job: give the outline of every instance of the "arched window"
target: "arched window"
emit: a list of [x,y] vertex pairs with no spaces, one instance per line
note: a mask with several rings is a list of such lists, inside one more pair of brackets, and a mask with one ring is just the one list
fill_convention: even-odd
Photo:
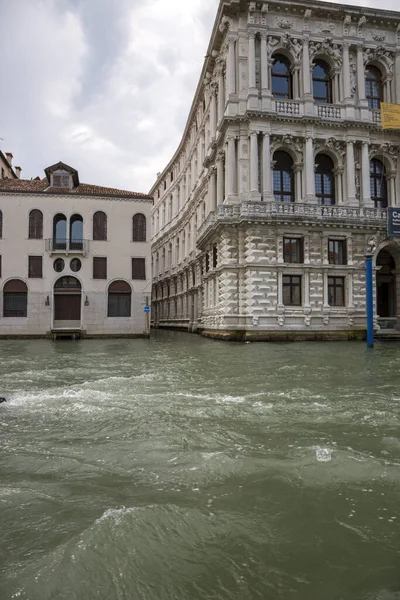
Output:
[[63,276],[57,280],[54,286],[55,291],[56,290],[81,290],[81,284],[79,280],[75,277],[71,276]]
[[329,74],[330,68],[328,64],[321,60],[317,60],[313,69],[313,95],[315,102],[320,103],[332,103],[332,84],[331,79]]
[[387,189],[386,175],[386,171],[383,163],[379,159],[374,158],[370,163],[370,182],[371,198],[374,202],[377,208],[387,208],[388,204]]
[[292,99],[292,87],[291,68],[290,61],[285,57],[281,55],[275,55],[272,67],[272,92],[274,97],[280,99]]
[[130,285],[126,281],[119,280],[111,283],[108,289],[108,310],[107,317],[131,317],[131,295],[132,293]]
[[28,239],[43,239],[43,215],[40,210],[34,209],[29,214],[29,218]]
[[97,211],[93,217],[93,241],[107,241],[107,217],[105,213],[101,211]]
[[146,217],[142,214],[139,213],[133,216],[133,242],[146,242]]
[[0,240],[3,236],[3,215],[1,209],[0,212]]
[[316,165],[315,174],[315,187],[318,204],[323,205],[331,205],[335,204],[335,186],[334,165],[332,160],[329,156],[322,154],[318,154],[315,160]]
[[274,196],[276,201],[285,202],[294,202],[294,184],[293,161],[292,157],[287,153],[283,151],[279,151],[274,154],[273,160],[275,161],[273,172],[273,176]]
[[70,222],[70,250],[83,250],[83,220],[82,215],[76,214],[71,217]]
[[59,214],[55,215],[53,222],[53,249],[66,249],[67,237],[67,221],[65,215],[59,213]]
[[23,281],[16,279],[8,281],[4,286],[3,291],[3,317],[15,317],[20,318],[27,317],[27,308],[28,292],[27,285]]
[[383,96],[382,75],[378,68],[370,65],[366,67],[365,76],[366,93],[366,97],[368,101],[368,105],[370,109],[380,109],[380,104],[383,100]]

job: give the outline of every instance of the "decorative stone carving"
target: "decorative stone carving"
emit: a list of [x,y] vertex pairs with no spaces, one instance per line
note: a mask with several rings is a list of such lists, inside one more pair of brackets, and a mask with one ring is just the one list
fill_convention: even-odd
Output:
[[323,318],[323,323],[326,327],[327,326],[329,325],[329,321],[330,321],[329,315],[325,315]]
[[278,323],[279,327],[283,327],[285,323],[285,316],[283,315],[279,315],[277,321],[278,319]]
[[273,155],[277,148],[281,146],[285,146],[290,147],[295,150],[300,160],[302,160],[303,154],[303,139],[299,137],[295,137],[291,134],[286,134],[282,136],[278,135],[273,135],[271,138],[271,155]]
[[350,315],[348,318],[348,326],[353,327],[354,325],[355,319],[354,321],[354,316]]
[[359,20],[357,26],[357,37],[361,38],[362,36],[362,30],[364,25],[367,21],[366,17],[363,15]]
[[356,198],[360,200],[361,190],[361,165],[359,161],[355,162],[355,174],[356,194]]
[[334,137],[330,137],[326,142],[326,147],[332,150],[338,157],[338,167],[343,169],[345,154],[346,156],[346,146],[345,142],[338,140]]
[[308,22],[312,15],[312,13],[311,9],[306,9],[304,13],[304,31],[307,31],[308,29]]
[[372,33],[372,39],[378,42],[382,42],[386,40],[387,36],[388,35],[384,32],[374,31]]
[[277,20],[277,25],[279,28],[286,29],[291,29],[293,26],[293,21],[291,21],[282,17],[278,17]]
[[349,56],[350,64],[350,77],[351,88],[350,90],[352,99],[354,97],[355,97],[357,86],[357,61],[356,57],[354,53],[350,53],[350,58]]
[[350,28],[352,21],[351,15],[346,15],[343,22],[343,35],[345,36],[349,36],[350,34]]
[[322,33],[335,34],[336,30],[336,24],[333,22],[317,22],[316,24],[316,28],[318,32]]
[[400,44],[400,23],[399,23],[396,29],[396,43],[399,44]]
[[304,322],[305,326],[310,327],[311,325],[311,317],[309,315],[305,315],[304,320]]
[[300,60],[303,47],[298,38],[291,38],[289,34],[287,33],[282,36],[280,41],[280,45],[284,48],[286,48],[291,51],[294,57],[295,61],[299,61]]
[[342,56],[341,48],[338,44],[334,43],[332,38],[328,37],[322,42],[311,42],[309,46],[310,50],[310,56],[311,60],[317,53],[324,53],[332,57],[333,60],[337,66],[341,66],[343,61]]
[[222,18],[221,23],[219,28],[222,33],[226,31],[231,29],[232,21],[232,19],[226,15]]
[[258,326],[259,322],[259,317],[255,316],[253,316],[252,321],[253,326]]
[[386,49],[383,45],[380,45],[375,48],[365,48],[363,55],[365,65],[373,60],[379,60],[383,62],[386,66],[388,70],[389,74],[393,74],[393,69],[395,57],[394,58],[394,53]]
[[273,53],[275,48],[279,45],[281,41],[280,38],[279,38],[272,36],[268,36],[267,41],[267,49],[268,57],[271,57],[272,53]]

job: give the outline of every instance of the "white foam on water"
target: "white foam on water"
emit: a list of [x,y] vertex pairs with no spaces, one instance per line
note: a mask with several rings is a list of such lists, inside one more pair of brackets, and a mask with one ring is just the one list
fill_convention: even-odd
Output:
[[236,396],[238,397],[226,395],[228,396],[217,398],[216,403],[219,404],[223,403],[240,404],[244,403],[246,401],[246,397],[244,396]]
[[99,524],[109,519],[113,519],[116,524],[119,524],[124,517],[135,512],[140,509],[137,507],[122,507],[119,509],[111,508],[105,511],[102,516],[95,521],[95,524]]
[[319,446],[315,446],[313,449],[315,450],[316,457],[318,462],[327,462],[331,461],[332,457],[333,450],[331,449]]

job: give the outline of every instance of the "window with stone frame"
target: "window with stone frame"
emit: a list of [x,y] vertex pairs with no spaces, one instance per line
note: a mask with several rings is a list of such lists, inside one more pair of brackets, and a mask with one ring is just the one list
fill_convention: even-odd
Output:
[[378,68],[371,65],[367,65],[365,72],[365,78],[366,96],[368,103],[369,108],[373,110],[380,110],[380,104],[383,100],[383,95],[382,74]]
[[329,264],[338,265],[347,265],[347,239],[328,239],[328,258]]
[[283,304],[286,306],[301,306],[302,302],[302,277],[299,275],[283,275],[282,280],[282,292]]
[[294,202],[295,197],[294,184],[293,159],[287,152],[281,151],[276,151],[273,156],[274,165],[273,170],[273,191],[275,200],[279,202]]
[[107,279],[107,257],[93,257],[93,279],[98,280],[103,280]]
[[343,277],[330,276],[328,279],[328,302],[329,306],[336,307],[345,307],[345,278]]
[[322,60],[316,60],[314,66],[312,73],[313,87],[313,96],[315,102],[325,104],[332,104],[332,83],[330,73],[330,68],[328,64]]
[[132,279],[135,280],[146,280],[145,258],[137,257],[133,258],[132,259]]
[[132,222],[132,238],[133,242],[146,242],[146,218],[143,214],[139,213],[134,216]]
[[284,237],[283,242],[283,255],[285,263],[298,263],[302,264],[304,261],[304,242],[303,238],[298,238]]
[[272,73],[272,93],[273,97],[279,100],[287,100],[292,98],[292,86],[291,65],[289,59],[282,55],[278,55],[273,56]]
[[28,277],[31,278],[42,278],[43,276],[43,270],[42,266],[43,262],[43,257],[41,256],[29,256],[28,259]]
[[335,184],[334,165],[332,160],[329,156],[322,154],[318,154],[315,159],[316,166],[315,169],[315,188],[318,204],[323,205],[335,205]]
[[387,208],[388,204],[387,184],[386,177],[386,170],[384,164],[378,159],[374,158],[370,163],[370,184],[371,198],[375,204],[376,208]]
[[107,241],[107,215],[102,211],[97,211],[93,216],[93,241]]

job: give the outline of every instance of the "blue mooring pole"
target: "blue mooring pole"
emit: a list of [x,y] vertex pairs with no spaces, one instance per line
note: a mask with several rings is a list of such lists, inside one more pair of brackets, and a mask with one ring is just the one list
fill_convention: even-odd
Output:
[[374,345],[374,318],[373,295],[373,254],[370,252],[366,252],[366,299],[367,321],[367,346],[371,349]]

